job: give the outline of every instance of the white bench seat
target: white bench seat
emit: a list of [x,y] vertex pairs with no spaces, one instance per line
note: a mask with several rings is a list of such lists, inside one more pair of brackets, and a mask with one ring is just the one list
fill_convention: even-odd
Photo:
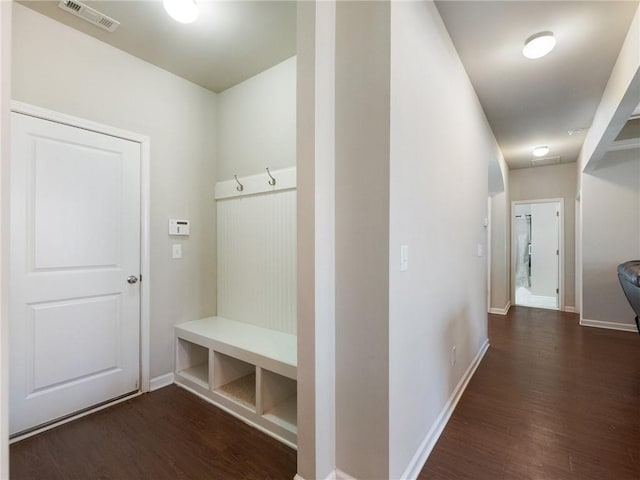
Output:
[[297,428],[297,336],[221,317],[214,316],[175,325],[176,349],[175,383],[197,394],[241,419],[295,448]]
[[269,370],[292,379],[297,379],[297,336],[256,326],[246,323],[215,316],[187,322],[175,326],[176,336]]

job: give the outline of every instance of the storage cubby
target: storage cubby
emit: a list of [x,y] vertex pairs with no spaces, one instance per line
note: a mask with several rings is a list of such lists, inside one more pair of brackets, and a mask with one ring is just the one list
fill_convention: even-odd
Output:
[[259,369],[260,379],[260,409],[263,417],[293,433],[296,433],[297,417],[297,382],[291,379],[265,369]]
[[178,337],[177,342],[176,367],[176,371],[178,375],[206,389],[209,389],[209,349]]
[[213,391],[230,399],[245,407],[255,411],[256,407],[256,366],[243,361],[218,352],[213,352]]
[[233,415],[266,432],[290,446],[295,447],[297,439],[297,381],[297,340],[295,336],[220,317],[209,317],[175,325],[177,355],[175,383],[199,395]]

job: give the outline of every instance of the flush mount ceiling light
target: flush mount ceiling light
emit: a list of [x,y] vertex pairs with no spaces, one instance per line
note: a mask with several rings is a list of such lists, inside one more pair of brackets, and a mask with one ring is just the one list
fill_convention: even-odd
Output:
[[532,35],[525,41],[525,45],[522,52],[524,56],[530,59],[535,59],[543,57],[553,50],[556,44],[556,40],[552,32],[546,31]]
[[197,18],[199,14],[199,10],[194,0],[163,0],[164,7],[168,14],[175,20],[181,23],[185,23],[185,24],[194,22]]
[[533,155],[537,157],[542,157],[549,153],[549,147],[547,146],[538,146],[533,149]]

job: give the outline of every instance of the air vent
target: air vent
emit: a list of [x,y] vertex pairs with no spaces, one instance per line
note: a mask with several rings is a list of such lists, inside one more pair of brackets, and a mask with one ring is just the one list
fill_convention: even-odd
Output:
[[554,157],[535,158],[531,160],[533,166],[538,166],[549,165],[558,164],[562,161],[560,156],[552,156]]
[[84,20],[110,32],[114,32],[118,28],[120,24],[119,22],[76,0],[61,0],[58,5],[58,7]]

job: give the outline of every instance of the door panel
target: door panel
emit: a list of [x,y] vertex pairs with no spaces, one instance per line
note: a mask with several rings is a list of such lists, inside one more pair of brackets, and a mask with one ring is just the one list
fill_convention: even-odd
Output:
[[559,234],[558,215],[559,205],[555,203],[540,203],[531,205],[531,291],[534,296],[555,297],[557,308],[559,261]]
[[10,432],[16,434],[138,389],[140,371],[139,366],[140,284],[127,284],[127,276],[140,273],[140,144],[133,142],[20,114],[12,113],[12,132],[10,235]]

